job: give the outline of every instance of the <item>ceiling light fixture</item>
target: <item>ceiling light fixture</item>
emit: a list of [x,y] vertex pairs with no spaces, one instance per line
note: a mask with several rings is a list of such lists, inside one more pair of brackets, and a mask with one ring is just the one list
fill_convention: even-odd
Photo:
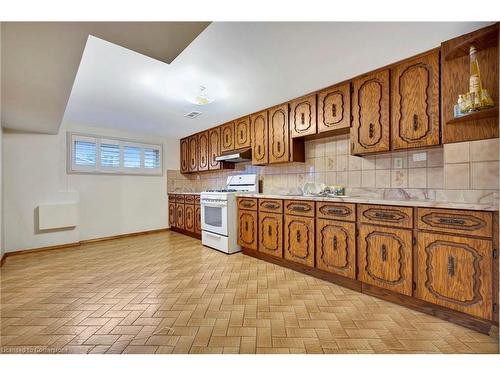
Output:
[[193,104],[198,105],[206,105],[211,103],[215,100],[214,99],[209,97],[206,92],[205,93],[206,87],[204,86],[200,86],[199,91],[199,93],[194,97],[186,99]]

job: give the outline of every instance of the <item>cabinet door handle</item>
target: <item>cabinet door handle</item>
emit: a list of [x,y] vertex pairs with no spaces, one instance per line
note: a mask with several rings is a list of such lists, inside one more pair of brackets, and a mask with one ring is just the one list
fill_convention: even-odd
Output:
[[447,265],[448,275],[452,277],[453,277],[455,273],[455,261],[454,257],[450,255],[449,257],[448,255],[448,267]]
[[297,231],[296,236],[297,242],[300,242],[301,236],[301,235],[300,231]]
[[387,259],[387,249],[385,244],[384,243],[381,247],[381,257],[383,262],[385,262]]
[[334,236],[333,239],[333,250],[336,251],[337,249],[337,236]]
[[280,152],[280,147],[281,149],[280,143],[278,140],[277,145],[277,151]]
[[261,155],[261,145],[258,145],[258,154]]
[[305,114],[303,113],[301,113],[301,124],[304,125],[305,123]]
[[243,134],[244,136],[243,130],[241,130],[240,133],[240,139],[243,140],[244,139]]
[[268,236],[271,236],[272,234],[272,228],[269,224],[268,229]]
[[415,130],[416,131],[418,127],[418,116],[419,115],[415,114],[413,116],[413,130]]
[[245,222],[245,231],[248,231],[248,222]]
[[336,115],[337,109],[336,104],[332,104],[332,116],[335,117]]
[[225,137],[226,141],[226,145],[227,144],[229,143],[229,139],[227,133]]
[[371,123],[369,125],[369,137],[372,138],[373,138],[374,134],[374,125],[375,124]]

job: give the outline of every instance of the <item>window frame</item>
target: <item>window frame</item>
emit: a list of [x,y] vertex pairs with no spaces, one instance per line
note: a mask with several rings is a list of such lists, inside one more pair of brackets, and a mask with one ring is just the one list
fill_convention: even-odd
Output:
[[[89,134],[73,132],[67,132],[67,143],[66,162],[68,174],[97,174],[122,175],[163,176],[163,145],[148,143],[127,139]],[[96,146],[96,161],[95,166],[80,166],[75,164],[74,151],[75,153],[75,142],[78,141],[94,142]],[[119,146],[119,167],[107,167],[101,165],[101,144],[115,144]],[[140,168],[124,167],[124,146],[139,147],[141,154],[141,164]],[[144,163],[144,149],[151,149],[159,151],[159,168],[145,168]]]

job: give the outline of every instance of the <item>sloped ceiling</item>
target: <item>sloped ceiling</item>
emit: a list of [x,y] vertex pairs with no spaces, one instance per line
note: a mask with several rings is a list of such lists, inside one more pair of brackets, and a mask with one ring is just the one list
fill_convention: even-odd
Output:
[[1,64],[2,84],[2,126],[11,129],[44,133],[57,133],[60,125],[88,36],[93,35],[168,64],[209,24],[205,22],[29,22],[3,22],[1,38],[2,58]]

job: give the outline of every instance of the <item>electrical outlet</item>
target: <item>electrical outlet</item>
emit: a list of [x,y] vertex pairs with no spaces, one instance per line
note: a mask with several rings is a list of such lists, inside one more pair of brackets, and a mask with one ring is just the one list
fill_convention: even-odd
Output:
[[393,159],[393,168],[395,169],[399,169],[403,168],[403,159],[399,157],[397,157]]
[[425,152],[421,152],[419,153],[414,153],[413,156],[413,160],[414,162],[425,161],[427,160],[427,153]]

